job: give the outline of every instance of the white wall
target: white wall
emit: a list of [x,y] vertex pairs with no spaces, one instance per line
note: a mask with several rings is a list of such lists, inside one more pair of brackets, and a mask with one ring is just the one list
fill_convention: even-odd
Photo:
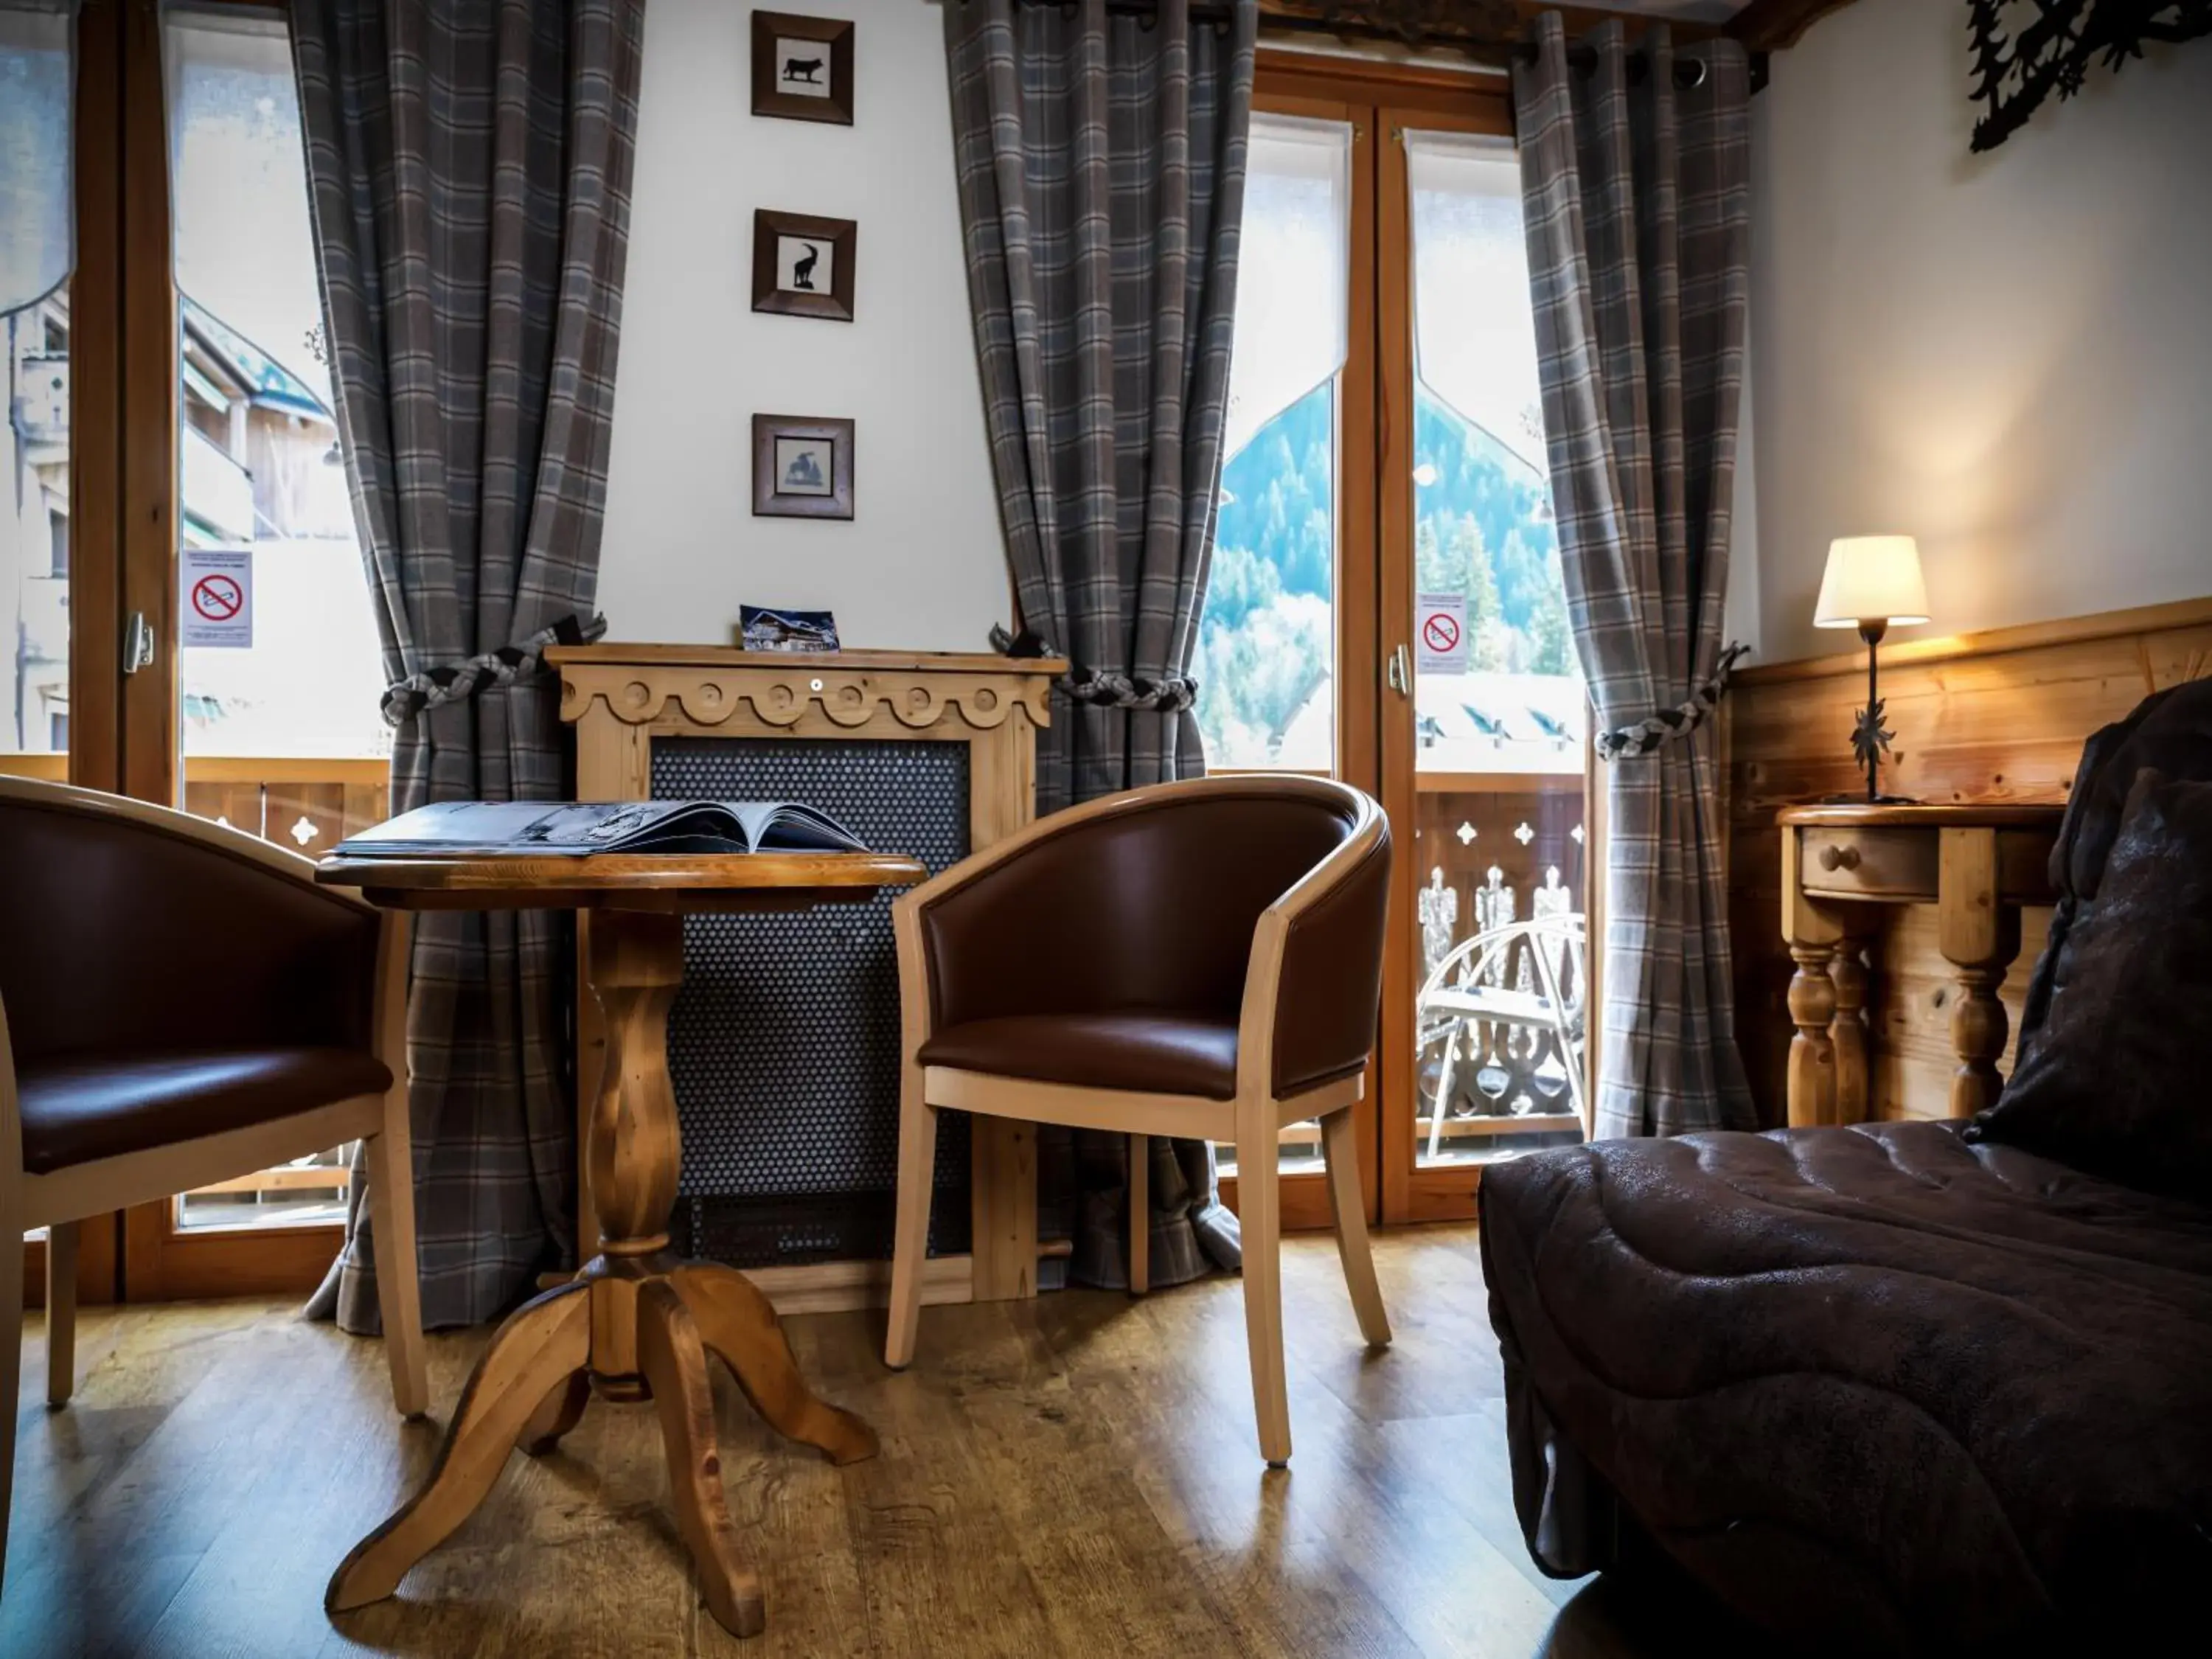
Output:
[[[891,648],[982,650],[988,629],[1012,614],[982,417],[961,243],[939,7],[922,0],[777,0],[781,9],[854,18],[856,118],[852,128],[750,116],[749,7],[725,0],[653,0],[647,9],[634,195],[600,592],[613,640],[728,643],[741,602],[834,609],[848,645]],[[750,312],[751,216],[762,206],[858,222],[856,320],[849,324]],[[848,524],[750,516],[750,416],[757,411],[856,419],[855,519]]]
[[1752,362],[1756,392],[1757,598],[1762,660],[1826,653],[1851,642],[1808,625],[1829,539],[1842,533],[1904,532],[1920,538],[1936,634],[2035,621],[2212,593],[2212,41],[2156,49],[2116,76],[2099,70],[2074,101],[2051,104],[1991,155],[1971,156],[1965,7],[1947,0],[1858,0],[1772,59],[1772,85],[1755,100]]

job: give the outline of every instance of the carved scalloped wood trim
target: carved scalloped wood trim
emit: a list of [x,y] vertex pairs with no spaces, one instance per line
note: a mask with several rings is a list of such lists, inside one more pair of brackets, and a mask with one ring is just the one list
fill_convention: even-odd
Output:
[[839,727],[860,727],[884,710],[909,729],[924,730],[956,721],[976,732],[997,729],[1018,704],[1038,726],[1048,725],[1050,672],[885,672],[846,669],[803,660],[774,666],[564,662],[561,666],[562,719],[578,722],[598,700],[622,723],[636,726],[665,720],[677,714],[695,727],[720,726],[744,713],[747,723],[790,728],[815,709]]

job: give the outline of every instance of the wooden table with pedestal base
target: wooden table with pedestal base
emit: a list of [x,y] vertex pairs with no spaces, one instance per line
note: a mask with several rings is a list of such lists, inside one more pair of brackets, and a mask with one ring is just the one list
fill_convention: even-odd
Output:
[[1996,1066],[2007,1046],[2009,1020],[1997,994],[2021,946],[2020,907],[2052,903],[2047,865],[2064,811],[2059,804],[1841,805],[1789,807],[1778,813],[1782,846],[1782,930],[1796,967],[1787,1003],[1795,1026],[1787,1072],[1787,1119],[1791,1127],[1862,1121],[1871,1115],[1868,945],[1897,906],[1936,905],[1940,950],[1955,977],[1958,994],[1950,1012],[1950,1038],[1959,1062],[1949,1088],[1948,1115],[1964,1118],[1995,1103],[2002,1083]]
[[762,1417],[781,1434],[818,1448],[841,1465],[874,1455],[877,1437],[860,1418],[817,1400],[805,1384],[769,1299],[736,1268],[675,1257],[666,1230],[680,1172],[680,1132],[666,1064],[666,1018],[682,976],[684,914],[786,909],[865,899],[877,889],[919,882],[924,866],[902,855],[762,854],[745,855],[503,856],[325,860],[319,880],[362,889],[371,902],[396,909],[578,908],[592,912],[589,977],[604,1013],[608,1042],[584,1152],[600,1237],[599,1251],[572,1280],[532,1299],[502,1322],[469,1378],[434,1465],[419,1492],[350,1552],[331,1579],[325,1606],[334,1614],[389,1596],[416,1562],[451,1534],[483,1500],[517,1443],[535,1455],[550,1450],[579,1421],[592,1393],[612,1401],[654,1401],[659,1414],[678,1525],[712,1615],[735,1636],[758,1633],[765,1620],[758,1578],[726,1509],[705,1356],[719,1354]]

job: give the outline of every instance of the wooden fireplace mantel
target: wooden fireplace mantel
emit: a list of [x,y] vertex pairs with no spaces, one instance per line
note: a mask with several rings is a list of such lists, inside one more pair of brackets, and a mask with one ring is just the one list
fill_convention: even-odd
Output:
[[[544,659],[561,675],[561,717],[575,728],[579,800],[647,799],[652,789],[652,744],[656,737],[964,741],[969,745],[969,848],[975,852],[1027,826],[1035,817],[1035,732],[1048,723],[1049,684],[1069,666],[1062,659],[880,651],[809,653],[679,645],[605,643],[548,648]],[[931,1262],[930,1300],[1003,1299],[1035,1295],[1037,1263],[1035,1128],[1026,1122],[978,1117],[973,1127],[971,1257]],[[751,1275],[784,1311],[881,1302],[890,1264],[837,1263],[757,1271]],[[578,1073],[586,1101],[605,1046],[597,1004],[586,994],[578,1000]],[[580,1217],[592,1214],[588,1189],[580,1191]]]
[[698,647],[602,645],[550,647],[545,659],[562,672],[562,717],[585,730],[605,720],[635,727],[671,721],[673,730],[711,730],[737,720],[788,732],[811,726],[810,735],[836,736],[891,723],[911,731],[940,727],[948,722],[976,732],[999,731],[1018,708],[1033,726],[1047,725],[1049,683],[1068,667],[1059,659],[1017,659],[992,654],[921,653],[872,651],[806,653]]

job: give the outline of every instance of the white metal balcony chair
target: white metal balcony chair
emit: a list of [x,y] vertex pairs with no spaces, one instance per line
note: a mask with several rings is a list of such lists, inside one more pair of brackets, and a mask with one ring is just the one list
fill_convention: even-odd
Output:
[[1533,1074],[1550,1053],[1556,1054],[1576,1115],[1587,1124],[1583,1076],[1587,954],[1583,917],[1576,912],[1540,912],[1534,920],[1490,927],[1459,944],[1437,963],[1420,990],[1417,1004],[1422,1046],[1444,1043],[1431,1109],[1426,1156],[1437,1158],[1452,1097],[1462,1037],[1475,1036],[1474,1060],[1480,1066],[1489,1048],[1479,1035],[1487,1027],[1531,1034],[1522,1066],[1510,1067]]

